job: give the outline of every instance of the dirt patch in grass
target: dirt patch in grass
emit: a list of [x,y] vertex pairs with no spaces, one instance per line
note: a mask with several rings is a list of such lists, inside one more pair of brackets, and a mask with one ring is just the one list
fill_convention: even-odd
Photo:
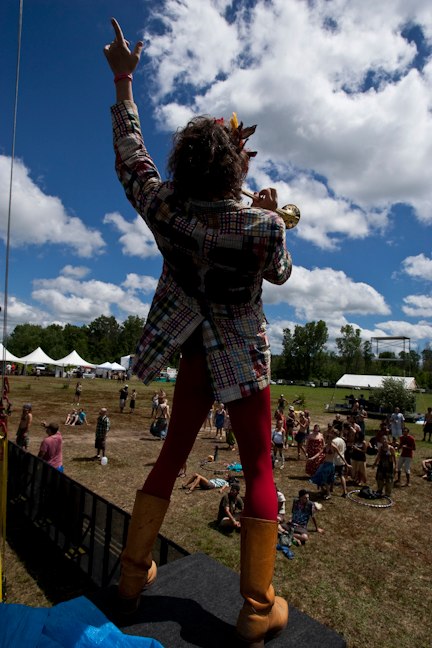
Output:
[[[432,444],[421,442],[421,426],[409,425],[419,443],[412,470],[412,487],[394,490],[395,507],[378,511],[340,498],[341,488],[336,486],[334,495],[319,514],[319,524],[326,530],[324,535],[312,534],[308,546],[294,549],[295,559],[288,561],[278,552],[274,580],[276,589],[298,608],[344,635],[350,647],[421,648],[430,646],[430,611],[432,600],[429,575],[430,543],[432,532],[431,484],[421,479],[421,458],[432,455]],[[89,426],[69,427],[63,424],[67,413],[72,407],[75,383],[58,379],[11,377],[11,394],[14,410],[9,420],[9,435],[14,438],[22,403],[32,401],[34,420],[29,450],[36,455],[45,433],[39,422],[46,420],[59,420],[64,440],[64,467],[68,475],[126,510],[131,511],[136,489],[140,488],[158,455],[162,443],[149,435],[151,399],[155,386],[146,387],[133,379],[128,383],[138,391],[137,408],[134,414],[118,412],[118,393],[121,385],[115,381],[100,380],[84,381],[81,405],[86,409]],[[197,491],[187,497],[179,479],[173,492],[172,503],[164,522],[162,533],[191,552],[203,551],[234,570],[239,570],[239,535],[225,536],[214,529],[220,494],[210,491]],[[7,548],[6,565],[8,601],[36,605],[49,605],[56,600],[47,585],[17,559],[13,546]],[[288,451],[284,470],[275,469],[275,480],[287,497],[287,511],[299,488],[308,487],[303,460],[297,461],[295,448]],[[204,429],[199,435],[188,462],[187,473],[204,471],[200,464],[218,444],[220,462],[214,468],[222,470],[223,464],[238,459],[237,454],[229,451],[224,443],[217,443]],[[89,459],[94,456],[94,427],[101,406],[108,407],[111,424],[107,445],[108,465],[103,466]],[[323,409],[331,396],[331,390],[301,388],[306,397],[313,421],[325,425],[334,418]],[[282,388],[274,386],[271,390],[274,408]],[[374,471],[368,467],[369,486],[375,488]],[[284,387],[283,392],[290,401],[296,388]],[[376,422],[369,420],[368,434],[376,427]],[[172,385],[167,385],[168,399],[172,401]],[[425,402],[417,406],[425,410]]]

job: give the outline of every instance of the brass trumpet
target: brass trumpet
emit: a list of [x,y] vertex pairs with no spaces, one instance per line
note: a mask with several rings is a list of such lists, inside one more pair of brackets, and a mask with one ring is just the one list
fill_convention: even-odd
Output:
[[[301,215],[299,208],[293,204],[288,204],[280,208],[276,208],[274,211],[281,216],[286,226],[286,229],[291,229],[297,226],[299,222]],[[256,198],[255,197],[254,193],[248,190],[242,189],[242,194],[252,199]]]

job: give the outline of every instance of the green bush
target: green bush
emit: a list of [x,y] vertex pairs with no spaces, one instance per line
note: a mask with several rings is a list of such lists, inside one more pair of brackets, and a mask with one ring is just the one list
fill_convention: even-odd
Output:
[[373,389],[371,398],[372,398],[374,402],[381,404],[385,410],[393,411],[395,407],[399,407],[402,412],[416,412],[416,398],[413,392],[405,388],[403,381],[396,378],[388,377],[383,380],[382,387]]

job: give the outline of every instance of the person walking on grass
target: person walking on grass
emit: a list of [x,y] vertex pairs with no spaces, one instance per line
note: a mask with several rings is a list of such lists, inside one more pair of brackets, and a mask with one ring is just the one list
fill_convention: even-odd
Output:
[[22,412],[17,431],[16,436],[16,444],[20,447],[25,451],[27,451],[29,446],[29,436],[33,418],[32,411],[32,407],[31,403],[25,403],[22,408]]
[[82,386],[81,382],[78,381],[75,388],[74,401],[74,405],[75,403],[78,407],[79,406],[81,398],[82,390]]
[[129,405],[130,409],[130,413],[133,414],[135,410],[137,393],[135,389],[133,389],[133,390],[130,397]]
[[126,405],[126,402],[128,398],[128,386],[126,383],[119,391],[119,407],[120,413],[123,413],[124,409]]
[[95,446],[97,453],[94,458],[98,460],[99,459],[106,456],[106,438],[108,433],[110,429],[110,420],[107,414],[107,408],[100,408],[99,414],[96,425],[95,442]]
[[264,646],[264,641],[284,629],[289,618],[286,600],[275,596],[272,584],[277,538],[277,503],[271,461],[270,351],[261,296],[264,279],[280,286],[291,274],[291,258],[286,248],[286,229],[283,220],[276,214],[277,194],[274,188],[262,189],[255,197],[250,208],[241,203],[241,190],[253,152],[246,150],[246,142],[256,127],[244,127],[235,114],[229,123],[212,117],[196,117],[176,133],[168,165],[172,180],[163,182],[143,140],[138,112],[133,100],[132,75],[139,61],[143,45],[140,41],[131,52],[117,21],[113,19],[114,39],[104,50],[114,76],[117,102],[112,109],[116,171],[130,202],[151,230],[164,261],[162,272],[134,359],[133,371],[147,385],[175,353],[181,352],[167,439],[142,488],[137,492],[125,549],[122,555],[118,605],[124,613],[137,610],[142,589],[154,582],[158,571],[150,553],[165,516],[177,476],[214,401],[227,404],[240,455],[246,486],[245,505],[241,521],[240,589],[244,602],[237,621],[237,637],[245,645]]

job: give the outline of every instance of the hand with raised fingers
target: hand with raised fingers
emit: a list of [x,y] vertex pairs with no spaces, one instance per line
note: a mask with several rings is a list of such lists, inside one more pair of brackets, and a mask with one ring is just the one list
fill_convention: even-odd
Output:
[[104,52],[111,69],[116,76],[123,74],[132,74],[139,62],[143,46],[143,42],[138,40],[132,52],[129,48],[130,43],[125,39],[121,28],[116,19],[112,18],[111,21],[115,34],[114,40],[109,44],[104,47]]
[[273,211],[278,207],[278,201],[277,192],[275,188],[266,188],[255,193],[252,203],[252,207],[256,207]]

